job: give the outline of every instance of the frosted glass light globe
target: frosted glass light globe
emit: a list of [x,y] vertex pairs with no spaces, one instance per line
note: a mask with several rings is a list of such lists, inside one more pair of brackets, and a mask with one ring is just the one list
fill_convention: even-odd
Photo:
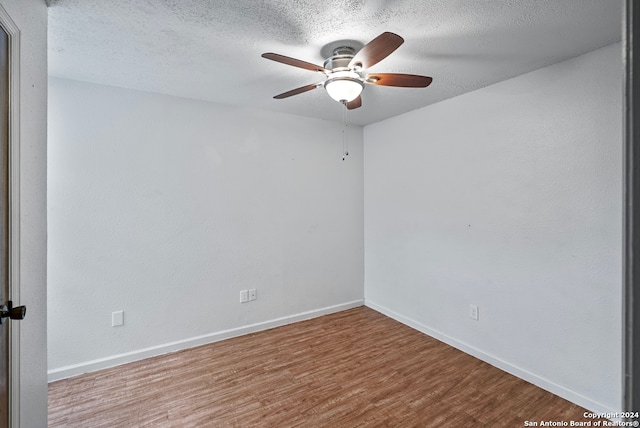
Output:
[[349,102],[357,98],[361,93],[363,89],[363,85],[360,80],[350,77],[336,77],[326,81],[324,85],[325,88],[330,97],[339,102]]

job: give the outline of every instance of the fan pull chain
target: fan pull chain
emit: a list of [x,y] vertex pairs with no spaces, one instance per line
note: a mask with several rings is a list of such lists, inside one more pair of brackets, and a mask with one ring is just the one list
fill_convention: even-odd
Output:
[[347,155],[348,156],[349,155],[348,150],[348,136],[347,113],[348,109],[347,107],[347,103],[346,101],[342,101],[343,106],[344,104],[343,117],[343,128],[342,132],[343,136],[343,153],[342,160],[344,161]]

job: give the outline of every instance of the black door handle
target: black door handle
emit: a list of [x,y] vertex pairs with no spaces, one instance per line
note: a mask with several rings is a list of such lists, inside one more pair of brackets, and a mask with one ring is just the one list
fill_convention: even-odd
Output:
[[13,301],[8,301],[8,307],[4,305],[0,306],[0,324],[4,323],[6,317],[15,320],[21,320],[25,318],[26,312],[26,306],[21,306],[13,307]]

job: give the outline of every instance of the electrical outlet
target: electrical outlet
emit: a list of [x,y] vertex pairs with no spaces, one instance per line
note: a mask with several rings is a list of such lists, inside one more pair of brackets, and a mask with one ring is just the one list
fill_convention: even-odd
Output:
[[112,312],[112,327],[121,326],[124,324],[123,310],[119,311]]
[[249,295],[248,290],[241,290],[240,293],[240,303],[245,303],[249,301]]
[[469,307],[469,314],[470,318],[476,320],[476,321],[479,320],[479,307],[476,305],[470,304]]
[[249,289],[249,300],[252,301],[257,299],[257,289],[253,288],[255,289]]

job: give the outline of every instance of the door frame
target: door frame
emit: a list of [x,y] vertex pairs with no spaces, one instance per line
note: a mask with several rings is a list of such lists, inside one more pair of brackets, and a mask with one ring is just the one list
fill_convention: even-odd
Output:
[[640,103],[640,51],[640,5],[633,0],[623,0],[623,36],[624,92],[624,150],[623,155],[624,171],[624,250],[623,337],[623,392],[622,396],[623,410],[635,412],[640,411]]
[[[9,146],[8,150],[9,208],[8,242],[9,260],[9,299],[20,305],[20,168],[20,32],[18,27],[0,3],[0,25],[9,36]],[[10,348],[9,357],[9,418],[11,427],[19,427],[20,407],[20,322],[10,322],[9,337]]]

